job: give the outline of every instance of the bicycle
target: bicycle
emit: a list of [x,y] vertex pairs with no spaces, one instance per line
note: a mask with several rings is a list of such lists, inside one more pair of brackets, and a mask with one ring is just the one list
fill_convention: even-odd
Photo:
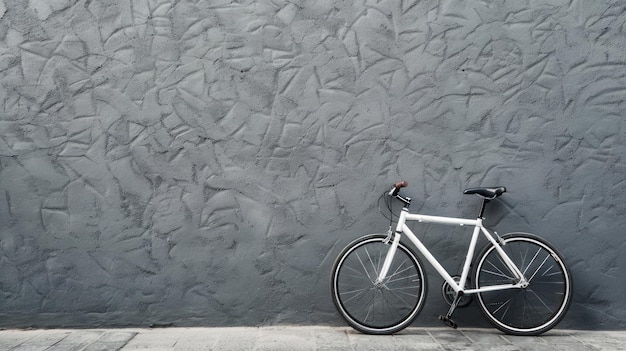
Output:
[[[483,199],[478,219],[466,219],[409,213],[411,198],[400,195],[400,189],[407,186],[407,181],[402,181],[395,184],[378,199],[384,199],[390,214],[390,225],[387,234],[373,234],[356,239],[344,248],[335,261],[331,275],[331,293],[336,308],[349,325],[361,332],[369,334],[393,334],[405,328],[413,322],[424,305],[427,288],[427,280],[420,257],[400,240],[404,234],[444,280],[442,292],[450,307],[446,315],[438,317],[447,325],[456,329],[457,325],[451,318],[456,308],[471,304],[471,297],[475,296],[482,311],[491,324],[507,334],[520,335],[539,335],[549,330],[562,320],[568,309],[572,294],[572,278],[561,254],[547,241],[535,235],[526,233],[510,233],[501,236],[483,226],[486,205],[506,192],[506,187],[483,187],[466,189],[463,194],[475,194]],[[407,225],[408,221],[449,225],[474,226],[472,235],[460,276],[452,276],[438,261]],[[392,199],[398,199],[403,205],[397,220],[395,231],[392,231],[394,214],[392,207]],[[477,243],[481,232],[489,242],[474,259]]]

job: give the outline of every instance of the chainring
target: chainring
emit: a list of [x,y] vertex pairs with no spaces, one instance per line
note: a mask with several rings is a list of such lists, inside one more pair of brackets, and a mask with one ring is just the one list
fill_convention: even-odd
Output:
[[[441,289],[443,297],[447,304],[451,306],[453,302],[455,296],[455,292],[453,288],[445,281],[444,282]],[[457,307],[465,307],[469,305],[473,300],[473,295],[464,295],[460,300]],[[452,276],[453,280],[458,283],[460,280],[460,276]]]

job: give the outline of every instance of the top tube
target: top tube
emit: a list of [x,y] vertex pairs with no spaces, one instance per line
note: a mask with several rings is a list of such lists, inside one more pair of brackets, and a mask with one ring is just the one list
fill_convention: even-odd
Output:
[[408,213],[408,211],[405,215],[405,220],[412,221],[416,221],[426,223],[431,223],[452,225],[456,225],[465,226],[465,225],[482,227],[482,219],[466,219],[450,217],[434,216]]

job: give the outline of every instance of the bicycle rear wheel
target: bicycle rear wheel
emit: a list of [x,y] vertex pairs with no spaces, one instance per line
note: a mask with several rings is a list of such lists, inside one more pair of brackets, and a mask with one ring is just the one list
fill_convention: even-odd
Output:
[[[497,328],[509,334],[520,335],[538,335],[549,330],[562,320],[568,309],[572,293],[572,281],[571,276],[559,252],[546,241],[532,234],[520,233],[512,233],[501,237],[505,244],[502,248],[513,261],[528,280],[529,285],[525,288],[502,290],[477,294],[480,307],[490,322]],[[510,284],[515,282],[513,275],[506,266],[493,246],[489,245],[481,254],[475,268],[474,275],[477,289],[493,285]]]
[[426,292],[426,278],[421,264],[417,256],[408,248],[400,243],[396,252],[387,276],[383,284],[375,284],[390,246],[382,241],[387,237],[383,235],[371,235],[357,239],[346,247],[338,257],[333,267],[331,278],[331,289],[333,301],[337,309],[342,316],[352,327],[361,332],[371,334],[391,334],[399,331],[411,324],[420,311],[424,303]]

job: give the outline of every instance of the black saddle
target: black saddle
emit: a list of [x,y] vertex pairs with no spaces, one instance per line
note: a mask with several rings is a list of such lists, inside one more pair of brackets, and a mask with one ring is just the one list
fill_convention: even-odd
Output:
[[489,200],[494,199],[499,196],[506,192],[506,188],[503,186],[498,187],[485,187],[469,188],[463,191],[464,194],[475,194]]

